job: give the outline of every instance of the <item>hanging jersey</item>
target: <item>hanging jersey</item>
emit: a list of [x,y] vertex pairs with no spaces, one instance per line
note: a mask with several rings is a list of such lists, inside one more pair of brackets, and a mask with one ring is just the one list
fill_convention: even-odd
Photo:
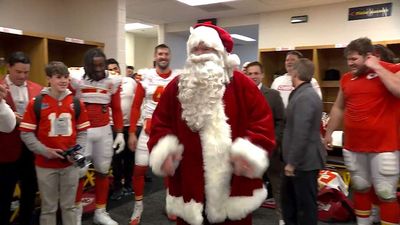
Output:
[[[77,132],[83,131],[89,128],[90,124],[88,120],[88,116],[85,110],[82,110],[78,119],[75,119],[75,113],[73,104],[73,95],[69,94],[60,101],[44,94],[41,105],[40,119],[38,122],[34,109],[34,99],[31,100],[28,105],[22,121],[20,125],[20,130],[26,132],[35,132],[38,139],[42,144],[48,147],[66,150],[76,144],[76,140]],[[72,164],[66,160],[56,159],[49,159],[41,155],[36,155],[35,160],[36,165],[46,168],[63,168]],[[81,105],[81,109],[84,109],[82,102]]]
[[[370,71],[357,77],[353,77],[351,73],[344,74],[340,82],[343,93],[345,109],[344,114],[344,148],[356,152],[372,152],[377,153],[397,150],[399,145],[399,135],[400,123],[399,119],[400,99],[394,96],[385,86],[381,81],[378,75],[374,71]],[[400,66],[381,62],[386,69],[394,73],[400,70]]]
[[348,191],[348,186],[337,172],[329,170],[321,170],[319,173],[318,179],[318,183],[319,189],[321,189],[326,186],[330,188],[336,189],[341,192],[346,196],[348,196],[349,192]]
[[[106,77],[98,81],[90,80],[87,78],[83,78],[80,80],[73,78],[71,80],[71,86],[72,90],[80,100],[84,102],[86,106],[88,113],[90,122],[92,127],[99,127],[107,125],[110,123],[110,112],[109,107],[111,107],[113,111],[113,117],[114,125],[118,130],[122,130],[122,117],[121,106],[120,93],[121,77],[109,77],[106,70]],[[76,70],[73,70],[69,73],[74,73],[74,77],[79,77]],[[79,72],[84,72],[83,70],[79,70]]]

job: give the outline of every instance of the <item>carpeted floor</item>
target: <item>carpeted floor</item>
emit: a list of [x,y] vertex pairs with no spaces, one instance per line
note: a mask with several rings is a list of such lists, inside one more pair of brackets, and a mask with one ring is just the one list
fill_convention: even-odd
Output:
[[[168,221],[164,212],[165,200],[165,192],[163,189],[162,179],[154,177],[152,182],[146,182],[146,191],[144,201],[144,211],[142,217],[141,225],[171,225],[176,223]],[[133,196],[127,196],[118,201],[109,201],[109,212],[112,218],[117,221],[121,225],[128,225],[132,211],[134,202],[133,201]],[[278,223],[274,210],[270,209],[260,208],[253,215],[253,225],[277,225]],[[92,225],[92,215],[85,215],[83,219],[83,225]],[[356,225],[354,221],[349,223],[328,223],[332,225]],[[327,223],[318,222],[319,225],[327,225]]]

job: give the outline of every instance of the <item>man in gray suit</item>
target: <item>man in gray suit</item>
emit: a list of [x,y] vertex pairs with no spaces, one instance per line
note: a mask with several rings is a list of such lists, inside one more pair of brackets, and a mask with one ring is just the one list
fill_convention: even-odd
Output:
[[[281,159],[281,144],[283,133],[284,121],[284,117],[285,111],[283,101],[280,95],[279,91],[269,88],[262,84],[262,79],[264,75],[263,70],[262,64],[257,61],[255,61],[246,65],[246,75],[255,82],[267,101],[272,111],[273,115],[275,132],[276,148],[270,157],[270,165],[265,175],[267,175],[272,187],[273,196],[275,200],[276,206],[276,212],[279,219],[279,225],[284,225],[281,211],[280,196],[281,180],[280,176],[283,168],[283,165]],[[264,176],[264,180],[267,180],[266,176]]]
[[292,82],[295,89],[290,95],[286,115],[286,122],[283,137],[282,149],[284,164],[284,175],[282,179],[282,187],[281,191],[282,201],[282,210],[284,219],[286,225],[317,225],[317,180],[319,172],[324,166],[326,158],[326,154],[320,136],[320,124],[322,112],[322,103],[320,98],[310,83],[314,70],[314,64],[309,60],[304,58],[298,60],[294,65],[293,71],[291,71]]

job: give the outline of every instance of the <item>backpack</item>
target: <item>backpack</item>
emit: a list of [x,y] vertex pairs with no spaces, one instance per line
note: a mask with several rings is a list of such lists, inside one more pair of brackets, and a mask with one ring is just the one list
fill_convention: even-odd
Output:
[[355,216],[353,208],[353,204],[342,192],[337,189],[331,188],[325,185],[319,192],[317,197],[318,207],[318,220],[325,222],[346,222],[354,219]]
[[[34,107],[33,105],[35,115],[36,117],[37,123],[39,123],[40,119],[41,112],[41,108],[43,96],[43,94],[40,94],[36,96],[34,100]],[[75,120],[79,120],[78,119],[80,115],[81,108],[80,107],[80,103],[79,99],[75,96],[73,96],[73,105],[75,113]]]

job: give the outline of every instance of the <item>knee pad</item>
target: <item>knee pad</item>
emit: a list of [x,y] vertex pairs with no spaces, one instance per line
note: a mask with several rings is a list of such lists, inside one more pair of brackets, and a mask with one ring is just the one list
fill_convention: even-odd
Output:
[[387,152],[383,153],[378,153],[377,158],[376,164],[378,172],[375,179],[374,184],[377,196],[383,200],[390,200],[396,198],[396,190],[398,182],[399,172],[399,161],[397,152]]
[[379,163],[378,167],[379,169],[379,173],[383,175],[384,176],[398,176],[399,174],[399,160],[398,156],[396,152],[384,152],[386,153],[381,153],[378,155],[379,159]]
[[110,162],[106,161],[104,161],[102,162],[96,163],[95,166],[95,170],[97,173],[104,174],[108,174],[109,172],[110,166]]
[[396,199],[396,187],[394,187],[391,183],[387,182],[382,182],[378,184],[374,187],[375,189],[375,191],[378,197],[383,200],[389,200]]
[[347,170],[353,172],[357,170],[357,166],[356,161],[357,161],[355,155],[351,152],[347,150],[343,149],[342,152],[343,152],[343,156],[344,162],[346,166]]
[[142,166],[148,166],[149,164],[149,152],[147,148],[137,148],[135,152],[135,165]]
[[357,191],[362,191],[370,188],[371,186],[371,182],[360,176],[356,175],[351,177],[352,187]]
[[136,154],[135,157],[135,165],[142,166],[148,166],[149,164],[149,155],[147,154],[148,155],[144,154]]

